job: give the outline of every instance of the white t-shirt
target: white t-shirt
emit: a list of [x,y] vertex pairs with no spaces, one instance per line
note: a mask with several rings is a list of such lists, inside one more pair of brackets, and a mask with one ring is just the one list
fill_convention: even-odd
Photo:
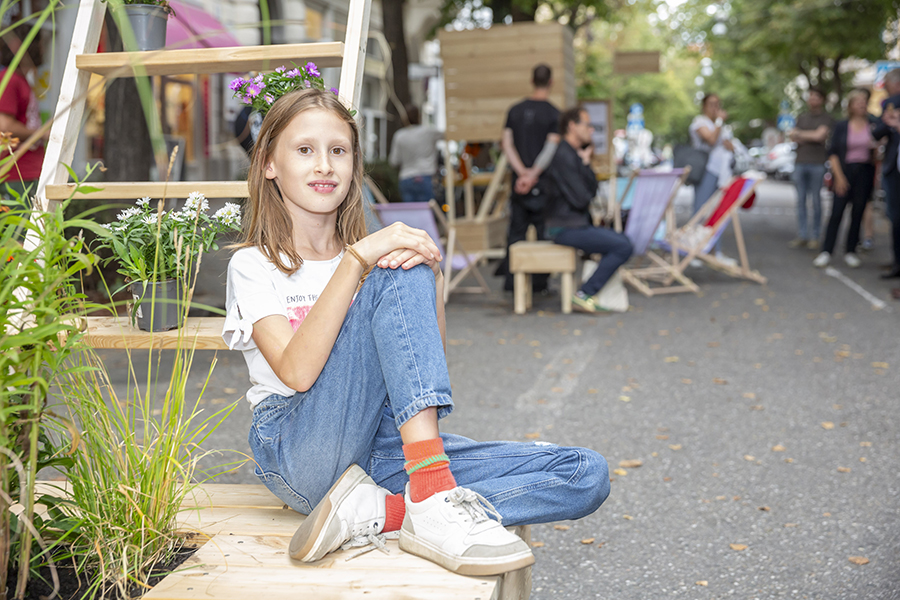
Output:
[[437,172],[437,142],[443,139],[443,133],[433,127],[426,125],[415,125],[402,128],[394,134],[389,160],[390,164],[399,167],[399,180],[422,176],[431,176]]
[[700,137],[699,128],[706,127],[710,132],[715,132],[716,126],[712,119],[702,114],[694,118],[689,128],[689,133],[692,143],[692,147],[709,152],[709,158],[707,163],[706,170],[711,173],[718,176],[721,171],[721,167],[726,159],[725,155],[727,151],[722,144],[724,137],[721,132],[715,145],[711,146]]
[[263,318],[272,315],[283,315],[288,319],[293,330],[297,330],[333,275],[343,256],[343,251],[333,259],[325,261],[304,261],[300,269],[289,277],[277,269],[256,247],[238,250],[230,260],[227,272],[226,303],[226,315],[222,338],[231,350],[241,350],[248,367],[251,385],[246,396],[252,407],[272,394],[291,396],[296,393],[277,377],[252,339],[253,324]]

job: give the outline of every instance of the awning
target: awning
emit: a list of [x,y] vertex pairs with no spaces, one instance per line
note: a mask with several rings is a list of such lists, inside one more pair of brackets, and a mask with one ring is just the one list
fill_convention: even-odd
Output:
[[170,16],[167,22],[166,47],[173,49],[182,49],[224,47],[236,47],[242,45],[219,20],[199,7],[176,0],[167,0],[174,11],[174,16]]

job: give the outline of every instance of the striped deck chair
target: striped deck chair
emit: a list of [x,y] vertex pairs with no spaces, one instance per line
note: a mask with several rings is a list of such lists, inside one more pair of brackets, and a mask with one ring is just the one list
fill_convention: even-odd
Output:
[[[629,212],[623,231],[633,245],[633,265],[622,267],[620,271],[624,281],[645,295],[650,296],[661,293],[671,293],[687,291],[699,292],[698,286],[685,275],[650,248],[651,242],[665,217],[668,231],[674,226],[674,201],[678,191],[689,173],[689,168],[662,172],[645,170],[633,173],[621,196],[623,201],[630,201]],[[617,209],[616,220],[617,229],[621,231],[621,219]]]
[[[424,230],[435,242],[443,257],[444,289],[444,298],[445,304],[449,299],[449,295],[452,291],[465,292],[479,292],[491,295],[490,288],[477,267],[486,260],[485,253],[466,253],[457,239],[455,227],[448,223],[436,201],[432,200],[428,202],[407,202],[371,205],[385,226],[398,221],[415,228]],[[460,283],[470,275],[474,276],[479,286],[460,287]],[[441,240],[438,228],[439,223],[447,233],[446,252]]]
[[[670,251],[672,263],[676,273],[682,273],[694,258],[702,260],[714,268],[731,276],[765,284],[768,279],[757,271],[750,268],[748,257],[738,213],[739,209],[752,202],[756,188],[762,178],[738,176],[734,178],[727,188],[716,192],[690,221],[670,234],[663,245]],[[736,264],[721,261],[713,254],[716,244],[730,223],[733,224],[736,243],[740,261]]]

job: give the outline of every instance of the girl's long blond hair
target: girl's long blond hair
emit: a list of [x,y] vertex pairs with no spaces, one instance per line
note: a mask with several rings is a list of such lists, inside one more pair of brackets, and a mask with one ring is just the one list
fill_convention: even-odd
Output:
[[267,163],[271,161],[280,135],[295,116],[306,110],[317,109],[330,111],[349,125],[351,131],[353,163],[352,175],[347,195],[337,210],[336,233],[341,244],[352,244],[366,235],[365,219],[362,202],[363,166],[358,126],[349,111],[332,92],[312,89],[289,92],[275,102],[264,118],[258,138],[253,149],[248,177],[249,199],[245,212],[242,241],[233,247],[256,247],[283,273],[291,275],[301,267],[303,260],[292,244],[292,222],[275,181],[265,177]]

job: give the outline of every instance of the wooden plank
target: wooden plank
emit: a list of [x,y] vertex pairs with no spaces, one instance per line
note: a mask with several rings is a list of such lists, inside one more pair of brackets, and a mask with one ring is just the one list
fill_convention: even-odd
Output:
[[220,533],[239,535],[292,535],[306,517],[290,509],[255,508],[239,507],[213,507],[179,512],[177,528],[179,533],[198,533],[211,537]]
[[547,55],[553,52],[565,52],[564,41],[563,37],[558,35],[546,36],[537,35],[525,38],[500,42],[493,40],[487,40],[466,44],[441,45],[441,55],[444,60],[449,60],[455,64],[460,60],[481,58],[483,61],[485,56],[490,56],[492,60],[513,58],[524,55],[538,57]]
[[371,6],[371,0],[350,0],[345,41],[346,52],[342,51],[343,61],[341,68],[339,87],[340,96],[350,104],[350,108],[360,109],[361,89],[365,62]]
[[145,332],[132,327],[127,317],[88,317],[85,342],[94,348],[127,349],[176,349],[180,344],[202,349],[228,350],[227,346],[222,338],[222,331],[224,324],[224,317],[189,317],[186,325],[183,329],[155,333]]
[[632,51],[628,52],[616,51],[613,58],[613,73],[621,74],[658,73],[660,70],[660,53],[657,51]]
[[[201,192],[208,198],[249,198],[249,189],[246,181],[180,181],[178,182],[120,182],[110,183],[100,182],[87,184],[103,189],[88,194],[78,193],[74,195],[74,199],[128,200],[149,196],[154,199],[163,198],[186,198],[193,192]],[[74,191],[76,186],[73,182],[54,185],[48,185],[46,191],[48,199],[55,200],[67,199]]]
[[227,507],[238,508],[260,508],[281,510],[286,505],[262,484],[216,484],[212,483],[199,486],[184,500],[183,507],[196,507],[203,508],[218,507],[223,508]]
[[292,62],[299,64],[311,61],[321,68],[341,66],[344,45],[340,42],[292,44],[260,46],[188,49],[141,52],[115,52],[95,54],[82,54],[76,57],[76,67],[83,72],[95,73],[107,77],[134,77],[134,66],[139,64],[147,75],[207,74],[212,73],[241,73],[250,71],[273,70],[281,65],[290,66]]
[[551,242],[542,241],[530,242],[525,241],[513,244],[510,249],[510,271],[514,273],[550,273],[575,272],[576,257],[574,248],[555,244]]
[[540,35],[545,32],[549,35],[562,30],[567,26],[557,23],[519,22],[511,25],[494,26],[489,29],[477,29],[458,31],[449,31],[442,29],[438,31],[438,38],[442,46],[446,44],[460,44],[475,43],[484,39],[517,39],[522,36],[533,35]]

